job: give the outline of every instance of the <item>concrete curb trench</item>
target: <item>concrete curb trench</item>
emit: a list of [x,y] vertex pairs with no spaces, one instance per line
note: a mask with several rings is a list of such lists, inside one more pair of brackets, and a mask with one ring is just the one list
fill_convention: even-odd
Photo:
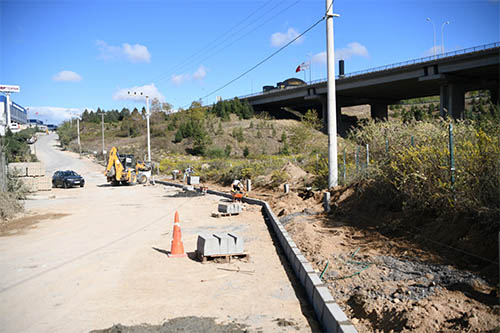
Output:
[[[309,301],[313,308],[317,318],[326,332],[334,332],[357,333],[357,331],[339,306],[335,301],[328,289],[314,271],[311,265],[299,249],[272,210],[267,202],[260,200],[249,198],[243,198],[244,202],[254,205],[260,205],[265,216],[275,232],[281,246],[297,278],[306,291]],[[207,193],[231,199],[231,194],[212,190],[207,190]],[[156,183],[174,187],[183,188],[184,185],[162,181],[156,181]]]

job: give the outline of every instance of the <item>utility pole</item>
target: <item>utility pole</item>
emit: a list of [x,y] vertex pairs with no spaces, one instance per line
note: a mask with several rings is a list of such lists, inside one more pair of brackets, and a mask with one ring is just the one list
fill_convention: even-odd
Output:
[[78,141],[79,151],[80,157],[81,155],[81,145],[80,138],[79,123],[80,118],[78,116],[77,119],[77,131]]
[[100,114],[102,118],[102,152],[103,158],[105,158],[104,155],[105,150],[104,135],[104,112],[100,113]]
[[334,32],[333,17],[339,17],[339,15],[333,13],[333,0],[326,0],[326,7],[327,11],[326,16],[327,40],[327,79],[328,81],[327,96],[328,138],[328,150],[329,166],[328,187],[331,188],[338,185],[337,145],[336,102],[335,71],[334,44]]
[[150,139],[150,117],[149,102],[149,98],[150,97],[146,96],[146,110],[147,128],[147,142],[148,156],[148,160],[151,164],[151,158]]

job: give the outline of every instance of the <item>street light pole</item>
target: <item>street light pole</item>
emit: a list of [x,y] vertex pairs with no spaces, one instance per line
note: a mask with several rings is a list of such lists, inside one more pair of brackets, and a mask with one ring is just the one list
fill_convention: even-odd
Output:
[[151,164],[151,157],[150,138],[150,117],[149,102],[149,98],[150,97],[146,96],[146,110],[147,128],[147,142],[148,156],[148,160]]
[[79,151],[80,157],[81,155],[81,145],[80,138],[79,123],[80,118],[78,116],[77,119],[77,131],[78,141]]
[[338,185],[337,145],[337,135],[336,112],[336,98],[335,75],[334,44],[334,33],[333,16],[338,17],[339,15],[333,13],[333,0],[326,0],[326,5],[327,47],[327,80],[328,84],[327,89],[327,102],[328,134],[328,152],[329,166],[328,187],[331,188]]
[[[150,139],[150,123],[149,119],[150,115],[149,108],[149,96],[145,95],[146,101],[146,110],[147,130],[147,140],[148,158],[148,162],[152,163],[151,162],[151,158]],[[143,93],[144,92],[140,92],[139,93],[142,97]],[[137,92],[133,92],[134,95],[137,95]],[[131,95],[131,93],[129,90],[128,94]]]
[[444,26],[450,24],[450,21],[447,21],[443,23],[441,27],[441,39],[442,45],[441,49],[443,55],[444,53],[444,46],[445,48],[444,41]]
[[434,36],[433,43],[433,55],[436,56],[436,32],[435,25],[429,16],[426,20],[427,21],[431,23],[433,27],[433,38]]
[[100,113],[100,114],[102,118],[102,153],[104,159],[105,150],[104,135],[104,112]]

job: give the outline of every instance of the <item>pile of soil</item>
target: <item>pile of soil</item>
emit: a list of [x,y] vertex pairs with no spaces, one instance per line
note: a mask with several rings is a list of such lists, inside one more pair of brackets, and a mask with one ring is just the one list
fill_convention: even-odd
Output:
[[120,324],[116,324],[109,328],[91,331],[90,333],[156,333],[179,332],[203,332],[218,333],[235,332],[233,333],[242,332],[248,332],[246,325],[234,322],[224,324],[224,323],[217,324],[214,318],[188,316],[184,317],[174,318],[167,321],[160,325],[152,325],[144,324],[132,326],[125,326]]
[[[395,203],[384,200],[383,192],[371,193],[367,188],[338,188],[332,192],[332,214],[321,213],[321,195],[316,195],[301,204],[293,199],[287,208],[285,197],[280,196],[279,200],[270,200],[276,209],[289,210],[280,219],[299,247],[318,273],[325,271],[322,278],[336,300],[360,332],[420,331],[425,332],[440,331],[474,332],[493,331],[500,328],[500,308],[495,288],[496,276],[490,267],[498,269],[494,262],[495,254],[489,253],[493,259],[486,258],[479,259],[484,252],[468,255],[455,248],[450,240],[459,233],[471,235],[476,228],[464,228],[463,223],[455,222],[455,229],[443,227],[451,236],[447,239],[438,239],[446,243],[426,241],[422,237],[438,230],[440,221],[433,219],[434,224],[420,223],[421,233],[410,233],[399,230],[408,222]],[[476,241],[477,237],[471,237],[479,249],[486,247]]]

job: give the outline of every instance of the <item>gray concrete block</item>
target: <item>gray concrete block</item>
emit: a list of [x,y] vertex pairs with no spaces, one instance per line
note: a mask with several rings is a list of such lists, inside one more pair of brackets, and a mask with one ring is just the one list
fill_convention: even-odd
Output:
[[235,237],[229,236],[229,234],[226,234],[227,238],[228,246],[228,253],[237,253],[236,248],[236,241]]
[[233,238],[235,248],[235,252],[232,253],[243,253],[244,251],[244,242],[243,238],[234,233],[228,233],[227,235],[231,238]]
[[187,186],[183,186],[182,189],[185,191],[194,191],[194,186],[190,185],[185,185]]
[[198,234],[197,245],[197,251],[202,255],[215,255],[220,254],[220,248],[218,240],[210,234],[200,234],[199,236]]
[[310,263],[306,262],[308,263],[301,262],[299,266],[299,280],[302,285],[306,284],[305,283],[306,275],[310,273],[314,273],[314,270]]
[[[319,286],[314,288],[312,303],[314,310],[316,314],[319,319],[323,318],[323,314],[325,310],[326,306],[326,303],[330,302],[334,302],[334,300],[332,296],[327,287],[323,286]],[[336,318],[337,322],[339,321]]]
[[302,263],[306,263],[308,262],[304,255],[300,254],[293,258],[292,265],[293,269],[296,274],[297,278],[300,278],[300,267]]
[[219,253],[222,254],[226,254],[230,253],[228,250],[229,235],[222,233],[215,233],[213,235],[217,241],[219,245]]
[[223,213],[238,214],[242,212],[242,205],[239,203],[232,203],[222,202],[218,204],[218,211]]
[[194,185],[199,184],[199,176],[189,176],[188,175],[187,180],[188,185]]
[[330,302],[325,304],[321,321],[324,327],[327,332],[338,332],[353,333],[357,333],[356,328],[350,322],[345,314],[338,305],[338,303]]
[[323,285],[323,283],[320,279],[316,273],[308,273],[305,278],[305,282],[304,285],[310,302],[312,302],[314,291],[314,289],[322,285]]
[[351,324],[346,324],[344,325],[340,325],[340,327],[339,331],[343,333],[358,333],[358,332],[355,327]]

